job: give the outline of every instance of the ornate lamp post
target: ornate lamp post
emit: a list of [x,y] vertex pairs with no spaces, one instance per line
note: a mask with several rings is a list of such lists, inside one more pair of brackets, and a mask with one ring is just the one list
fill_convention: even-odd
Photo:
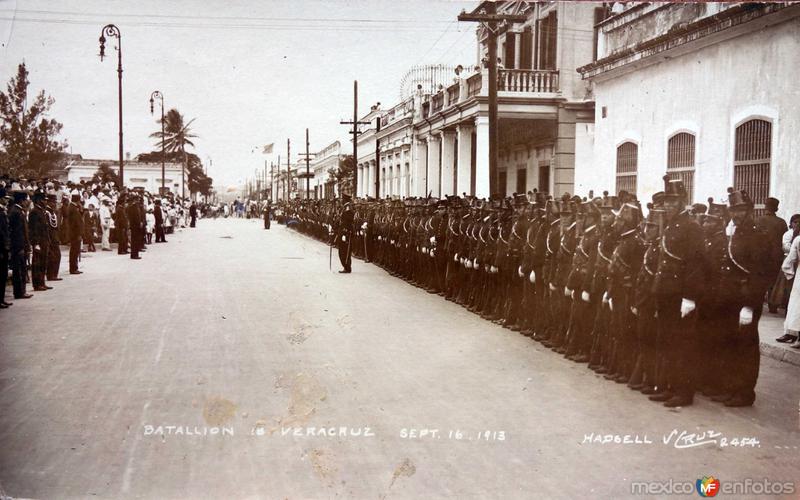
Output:
[[121,184],[120,189],[124,189],[124,175],[123,152],[123,131],[122,108],[122,63],[121,36],[119,28],[112,24],[108,24],[102,28],[99,40],[100,44],[100,55],[101,62],[105,55],[105,48],[106,36],[117,38],[118,64],[117,73],[118,71],[118,98],[119,142],[119,175]]
[[162,163],[161,176],[161,196],[166,196],[165,181],[165,131],[164,108],[164,101],[163,94],[157,90],[151,93],[150,100],[150,106],[151,116],[154,112],[154,102],[156,98],[160,101],[161,111],[161,133],[162,131],[161,140]]

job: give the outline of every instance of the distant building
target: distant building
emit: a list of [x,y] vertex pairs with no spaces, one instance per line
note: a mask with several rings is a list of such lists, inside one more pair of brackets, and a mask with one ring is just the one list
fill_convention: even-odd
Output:
[[685,179],[692,202],[705,202],[709,196],[724,201],[728,185],[749,191],[759,209],[769,195],[780,199],[785,216],[800,208],[800,171],[796,162],[800,145],[797,83],[800,79],[800,4],[782,3],[644,2],[614,9],[615,14],[596,25],[596,60],[577,69],[592,86],[595,108],[594,161],[575,168],[576,191],[600,190],[636,192],[642,201],[663,188],[662,175]]
[[[143,188],[152,193],[158,193],[161,187],[161,172],[162,164],[158,162],[141,162],[137,160],[126,159],[124,163],[124,185],[128,188]],[[108,165],[115,173],[119,174],[119,164],[117,160],[103,159],[87,159],[77,155],[73,155],[64,169],[66,173],[66,180],[76,183],[91,180],[101,165]],[[164,164],[165,170],[164,180],[166,190],[176,194],[181,194],[184,180],[188,179],[188,171],[184,170],[182,163],[168,162]],[[188,197],[188,188],[185,192]]]
[[[488,71],[481,62],[490,57],[499,57],[498,82],[498,152],[497,193],[504,196],[533,189],[559,194],[574,189],[574,172],[577,164],[590,164],[594,129],[594,103],[575,68],[592,60],[594,43],[592,35],[594,24],[607,12],[603,4],[583,2],[537,2],[497,1],[497,13],[527,16],[524,22],[499,25],[498,54],[487,54],[487,33],[484,27],[478,29],[479,50],[475,66],[452,76],[452,82],[434,93],[420,92],[418,113],[413,116],[413,133],[407,136],[411,162],[399,161],[400,179],[411,177],[408,190],[411,195],[440,197],[463,193],[484,197],[490,196],[488,108]],[[405,185],[401,179],[398,194],[404,194]],[[488,4],[482,1],[474,10],[478,12]]]
[[404,198],[408,196],[425,196],[424,187],[425,172],[421,169],[426,166],[426,158],[421,150],[413,147],[414,143],[415,131],[413,125],[415,117],[419,116],[422,94],[418,92],[390,109],[384,112],[381,118],[381,130],[375,134],[380,154],[380,169],[379,188],[381,197],[395,197]]
[[329,198],[333,198],[339,195],[338,189],[335,179],[330,174],[330,170],[338,170],[341,161],[345,158],[346,154],[342,150],[342,146],[340,141],[335,141],[316,153],[314,158],[311,163],[314,177],[312,181],[313,191],[312,197],[316,199]]
[[376,179],[375,175],[376,163],[376,144],[377,124],[382,114],[379,104],[371,107],[370,112],[357,120],[361,121],[370,122],[370,125],[362,125],[358,137],[358,158],[356,163],[357,175],[357,197],[376,197]]

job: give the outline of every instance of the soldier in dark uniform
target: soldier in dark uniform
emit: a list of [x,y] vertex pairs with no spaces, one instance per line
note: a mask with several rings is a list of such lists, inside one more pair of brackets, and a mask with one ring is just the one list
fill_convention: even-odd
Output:
[[140,252],[146,252],[147,244],[147,232],[146,228],[147,224],[147,211],[144,204],[144,198],[143,194],[139,194],[136,205],[137,207],[140,226],[140,236],[141,240]]
[[[765,214],[757,218],[755,221],[757,228],[771,240],[770,246],[775,247],[774,242],[782,246],[782,238],[788,227],[785,220],[776,215],[779,205],[779,200],[770,196],[765,202]],[[784,278],[780,270],[780,262],[775,270],[770,289],[771,292],[773,287],[777,286]],[[769,293],[768,307],[771,313],[777,313],[779,304],[774,300],[778,297],[773,297],[773,294]]]
[[354,217],[354,213],[352,207],[351,197],[348,195],[343,195],[344,206],[337,223],[336,242],[340,261],[343,268],[339,273],[351,273],[352,251],[352,240]]
[[[714,203],[713,198],[709,198],[709,207],[706,214],[701,218],[704,235],[704,278],[706,285],[698,306],[698,329],[700,333],[701,352],[716,353],[723,352],[729,336],[725,325],[721,286],[723,282],[722,263],[726,260],[728,241],[725,231],[729,218],[726,205]],[[724,361],[721,356],[711,356],[700,367],[700,374],[698,388],[713,400],[723,402],[731,396],[724,390],[725,384]]]
[[732,233],[729,237],[726,256],[721,264],[722,280],[720,287],[721,301],[720,321],[725,323],[724,330],[727,336],[722,355],[724,366],[723,371],[726,383],[725,392],[731,396],[723,401],[725,405],[735,407],[752,405],[755,399],[754,389],[758,378],[760,358],[758,324],[766,290],[773,283],[775,267],[780,265],[781,245],[757,227],[753,219],[753,204],[747,192],[729,189],[728,206],[733,224]]
[[639,229],[641,218],[641,210],[637,202],[628,202],[623,205],[615,221],[615,225],[620,233],[619,242],[612,255],[612,260],[608,274],[608,286],[609,308],[611,312],[611,372],[605,378],[612,378],[619,383],[627,383],[632,381],[634,386],[640,383],[640,374],[635,370],[640,351],[635,328],[635,317],[630,309],[635,300],[634,286],[645,249],[639,238]]
[[130,227],[130,258],[136,260],[141,259],[139,252],[141,247],[142,237],[142,229],[138,204],[137,199],[137,195],[133,194],[130,199],[125,209],[125,213],[127,216],[127,220]]
[[657,387],[666,385],[665,375],[659,371],[660,354],[658,348],[658,342],[655,312],[655,301],[652,292],[652,288],[659,260],[661,231],[665,224],[664,219],[665,211],[660,208],[655,208],[655,203],[662,193],[657,193],[653,198],[654,203],[650,204],[648,214],[644,226],[643,237],[646,248],[636,282],[635,289],[635,297],[631,306],[631,311],[636,317],[636,334],[640,349],[639,363],[641,376],[630,383],[628,387],[648,395],[654,394]]
[[10,253],[14,299],[27,299],[33,295],[26,293],[27,259],[30,249],[30,245],[28,232],[27,219],[24,206],[27,202],[28,196],[26,192],[22,191],[17,191],[12,194],[14,203],[9,211]]
[[269,230],[271,222],[270,219],[271,206],[269,202],[265,202],[262,212],[264,223],[264,229]]
[[155,223],[156,243],[162,242],[166,242],[165,236],[164,221],[164,216],[165,214],[163,209],[161,200],[157,199],[155,202],[154,213]]
[[76,193],[72,194],[67,213],[67,221],[69,242],[70,246],[69,255],[69,262],[70,274],[76,275],[82,273],[78,268],[78,261],[81,250],[81,239],[83,235],[83,218],[80,205],[80,195]]
[[49,238],[50,246],[48,252],[47,273],[47,281],[59,281],[63,279],[58,277],[61,259],[60,238],[61,232],[60,227],[63,222],[59,220],[59,214],[56,208],[57,194],[48,194],[45,209],[47,217]]
[[192,228],[196,227],[196,222],[198,213],[197,212],[197,207],[196,205],[193,201],[190,206],[189,213],[191,219],[190,222],[190,227]]
[[0,187],[0,282],[0,290],[2,290],[2,295],[0,295],[0,309],[4,309],[12,305],[5,301],[5,292],[8,275],[10,245],[10,235],[8,215],[6,207],[9,198],[4,187]]
[[33,194],[33,207],[30,212],[28,224],[29,224],[29,231],[30,243],[32,247],[32,256],[31,267],[32,283],[34,291],[45,291],[52,288],[46,285],[45,280],[48,262],[48,256],[50,245],[48,216],[43,205],[45,198],[45,193],[38,191]]
[[659,338],[664,340],[663,347],[668,356],[666,365],[669,387],[658,393],[650,396],[651,400],[664,402],[667,407],[687,406],[692,404],[695,390],[695,375],[697,343],[696,330],[696,303],[704,285],[702,273],[703,255],[703,231],[692,215],[685,208],[687,194],[681,180],[671,180],[665,175],[664,205],[666,224],[661,241],[661,253],[653,286],[658,320]]
[[129,225],[126,210],[127,197],[125,193],[121,193],[117,201],[114,214],[114,218],[116,237],[118,244],[118,254],[125,254],[129,253],[128,248],[128,233]]

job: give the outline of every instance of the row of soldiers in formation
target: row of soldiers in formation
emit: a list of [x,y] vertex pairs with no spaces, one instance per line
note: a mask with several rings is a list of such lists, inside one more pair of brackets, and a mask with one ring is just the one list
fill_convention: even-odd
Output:
[[727,406],[753,405],[760,360],[758,325],[765,293],[777,276],[782,259],[776,199],[773,210],[755,220],[753,201],[745,191],[728,190],[727,203],[688,204],[684,182],[664,176],[665,190],[654,194],[645,217],[640,202],[630,193],[583,198],[566,194],[557,200],[539,191],[531,201],[524,195],[485,201],[467,198],[387,200],[294,201],[285,207],[295,229],[338,246],[344,272],[349,272],[352,253],[431,293],[437,293],[486,318],[532,338],[616,382],[626,384],[668,407],[692,405],[696,390]]
[[[56,194],[38,190],[29,195],[27,190],[18,190],[8,193],[4,188],[0,188],[0,279],[3,284],[0,308],[7,308],[12,304],[5,301],[5,290],[9,266],[12,273],[13,298],[26,299],[33,296],[27,292],[27,274],[30,266],[33,291],[46,291],[52,288],[47,281],[60,281],[59,272],[61,261],[60,245],[69,245],[69,273],[73,275],[83,274],[79,269],[82,242],[86,237],[84,211],[80,193],[73,191],[69,201],[63,199],[59,206]],[[140,259],[140,253],[146,250],[146,215],[141,194],[135,192],[123,193],[118,197],[113,215],[119,254],[130,254],[132,259]],[[164,241],[163,215],[159,199],[155,210],[157,242]]]

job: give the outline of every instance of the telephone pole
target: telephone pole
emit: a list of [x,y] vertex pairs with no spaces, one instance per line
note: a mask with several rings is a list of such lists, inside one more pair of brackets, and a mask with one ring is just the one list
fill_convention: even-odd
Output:
[[376,145],[375,154],[375,190],[376,198],[379,199],[381,198],[380,187],[380,171],[381,167],[380,162],[380,144],[377,135],[381,130],[381,122],[382,118],[380,114],[376,117],[376,134],[375,147]]
[[340,121],[340,124],[351,125],[353,126],[352,130],[348,133],[352,134],[353,150],[353,196],[357,197],[357,189],[358,175],[356,165],[358,157],[357,149],[358,150],[357,142],[358,136],[361,132],[357,129],[359,124],[371,124],[367,121],[358,121],[358,86],[357,81],[354,81],[353,92],[354,90],[353,113],[353,121]]
[[489,115],[489,191],[491,196],[499,192],[498,179],[498,133],[497,72],[497,45],[498,23],[503,22],[513,23],[524,22],[527,18],[523,15],[505,15],[496,13],[496,6],[494,2],[487,2],[485,8],[478,13],[467,13],[463,11],[458,16],[458,21],[469,21],[482,23],[487,32],[488,85]]
[[313,177],[310,173],[310,157],[311,155],[309,150],[310,146],[309,139],[309,130],[310,129],[306,128],[306,153],[299,153],[298,156],[305,156],[306,168],[306,172],[304,176],[306,180],[306,194],[305,199],[310,199],[310,178]]
[[290,182],[291,178],[290,163],[290,139],[287,139],[287,188],[286,192],[287,200],[288,202],[290,199],[290,190],[291,186]]

